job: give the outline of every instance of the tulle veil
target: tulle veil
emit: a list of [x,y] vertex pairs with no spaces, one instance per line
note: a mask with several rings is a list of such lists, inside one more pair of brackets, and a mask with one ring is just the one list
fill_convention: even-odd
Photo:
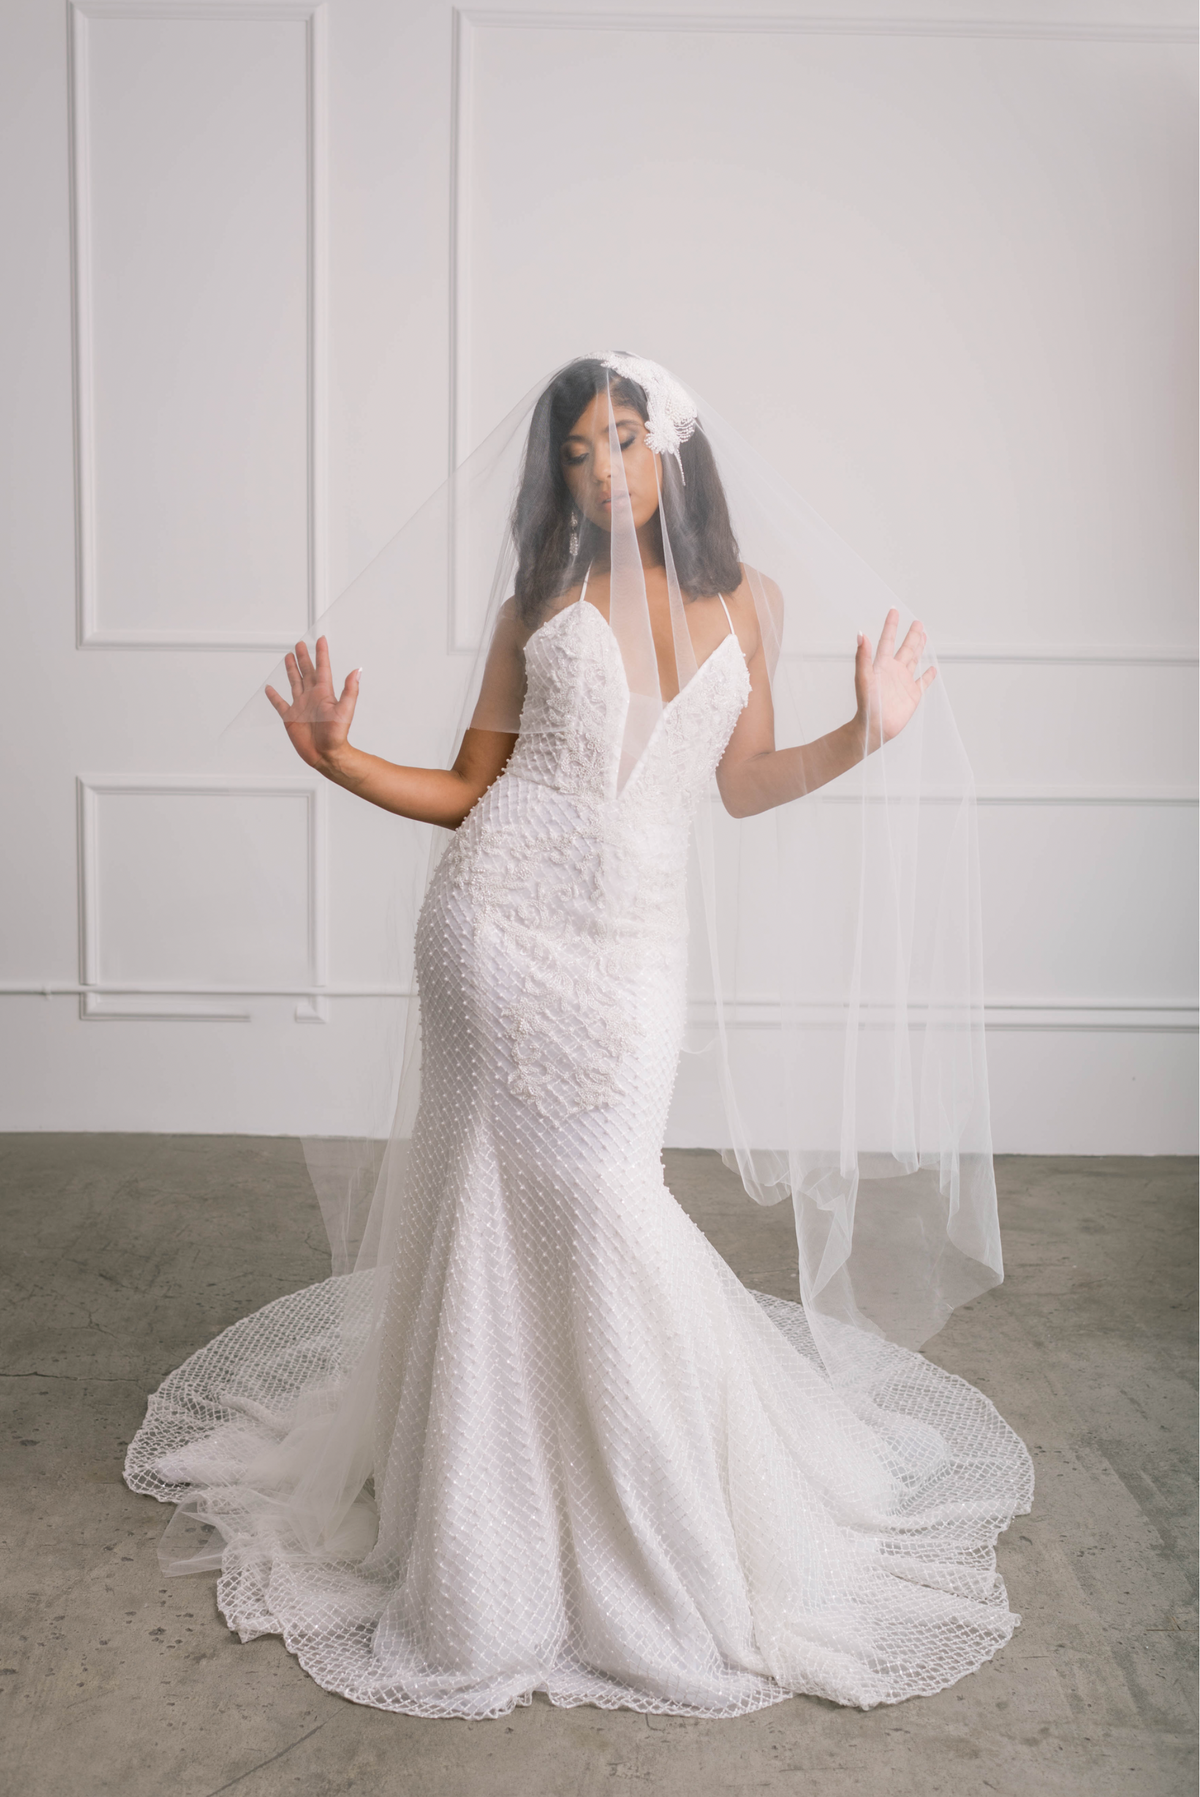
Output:
[[[719,1150],[757,1204],[792,1203],[796,1227],[800,1299],[828,1374],[851,1399],[871,1386],[884,1342],[919,1347],[962,1304],[1002,1279],[984,1050],[977,839],[973,782],[943,679],[936,679],[904,732],[825,786],[753,818],[729,817],[714,790],[695,828],[690,872],[689,1025],[667,1140]],[[638,548],[615,503],[622,470],[612,410],[614,383],[631,382],[645,397],[650,446],[661,449],[661,521],[679,689],[698,673],[687,617],[687,444],[700,436],[718,473],[763,638],[778,747],[809,741],[844,722],[854,709],[852,669],[857,630],[876,640],[888,609],[907,610],[863,561],[685,381],[640,358],[609,352],[585,359],[608,403],[614,473],[610,614],[631,695],[620,777],[628,779],[664,711]],[[484,439],[312,628],[308,641],[325,634],[338,678],[355,665],[368,668],[352,737],[363,747],[405,765],[449,765],[466,726],[516,731],[522,699],[492,657],[517,568],[512,514],[525,456],[540,454],[542,380]],[[377,990],[395,993],[391,1039],[380,1036],[373,1094],[345,1093],[346,1131],[304,1142],[331,1241],[333,1273],[346,1281],[345,1320],[279,1450],[269,1483],[283,1491],[298,1535],[335,1550],[363,1529],[363,1489],[372,1469],[373,1354],[404,1200],[406,1156],[420,1091],[419,1002],[412,983],[411,937],[417,906],[449,833],[395,819],[390,865],[372,873],[391,884],[391,928],[361,950]],[[235,745],[250,730],[279,730],[259,686],[228,732]],[[163,1562],[182,1571],[205,1561],[175,1534]],[[280,666],[267,679],[285,689]]]

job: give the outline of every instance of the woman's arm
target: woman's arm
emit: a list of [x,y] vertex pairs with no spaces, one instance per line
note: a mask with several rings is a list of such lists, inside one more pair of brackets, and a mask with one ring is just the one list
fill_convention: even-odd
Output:
[[917,668],[927,637],[919,621],[911,625],[898,651],[894,646],[900,614],[892,609],[887,615],[876,654],[865,635],[859,634],[855,663],[856,714],[845,725],[810,743],[782,750],[774,748],[774,720],[770,684],[760,637],[749,661],[752,695],[734,730],[717,771],[718,788],[727,811],[737,817],[753,815],[805,795],[831,781],[898,733],[907,723],[937,672],[931,668],[918,677]]
[[453,767],[448,770],[400,766],[346,745],[343,751],[323,763],[313,763],[330,780],[383,809],[406,817],[456,830],[477,801],[502,772],[516,742],[516,735],[468,728]]
[[347,739],[359,691],[361,669],[350,672],[339,698],[335,694],[326,638],[317,640],[315,664],[303,641],[285,658],[292,699],[290,705],[269,685],[265,694],[283,721],[289,737],[301,759],[335,783],[390,812],[454,830],[504,768],[515,744],[516,733],[468,728],[453,767],[448,770],[399,766],[354,748]]

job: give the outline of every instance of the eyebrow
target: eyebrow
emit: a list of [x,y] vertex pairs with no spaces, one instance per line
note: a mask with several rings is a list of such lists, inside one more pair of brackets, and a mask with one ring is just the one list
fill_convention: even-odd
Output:
[[[587,443],[591,439],[582,433],[570,433],[563,440],[564,444],[571,442]],[[622,423],[633,424],[635,419],[640,423],[646,422],[640,419],[640,415],[635,413],[633,418],[615,418],[614,423],[619,427]]]

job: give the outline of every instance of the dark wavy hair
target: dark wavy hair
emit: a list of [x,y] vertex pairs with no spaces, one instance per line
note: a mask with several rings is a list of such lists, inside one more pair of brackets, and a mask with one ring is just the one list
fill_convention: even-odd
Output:
[[[561,369],[540,396],[533,412],[511,524],[518,560],[514,594],[520,620],[536,625],[550,602],[579,580],[608,535],[582,515],[571,496],[562,468],[561,453],[565,438],[599,391],[609,384],[613,401],[631,404],[645,421],[648,415],[647,397],[641,385],[624,378],[613,378],[597,358],[580,358]],[[680,449],[683,481],[672,457],[663,457],[662,507],[679,584],[686,600],[732,592],[741,584],[742,574],[726,498],[710,445],[700,424]],[[656,518],[661,535],[661,512]]]

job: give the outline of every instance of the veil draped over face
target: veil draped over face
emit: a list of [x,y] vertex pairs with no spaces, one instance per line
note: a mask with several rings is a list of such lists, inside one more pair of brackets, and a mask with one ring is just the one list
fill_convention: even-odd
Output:
[[[940,1328],[953,1308],[1001,1280],[983,1029],[976,823],[972,778],[942,679],[935,680],[902,733],[825,786],[741,821],[725,813],[714,787],[696,822],[689,878],[688,1032],[667,1140],[719,1149],[753,1201],[794,1205],[801,1300],[828,1373],[850,1397],[870,1387],[883,1339],[916,1348]],[[905,609],[867,566],[701,397],[651,362],[613,354],[571,364],[572,391],[607,405],[612,491],[610,620],[630,688],[618,786],[631,778],[666,705],[613,407],[634,391],[659,465],[661,534],[679,690],[699,672],[688,608],[714,577],[704,532],[723,494],[746,588],[753,598],[778,748],[812,741],[853,716],[856,631],[877,641],[888,608]],[[510,643],[537,622],[513,602],[521,541],[530,542],[530,520],[514,513],[523,475],[545,462],[549,484],[560,480],[550,386],[542,382],[487,437],[320,620],[338,680],[358,664],[367,669],[352,736],[359,746],[405,765],[450,766],[465,727],[517,732],[523,691]],[[371,1342],[390,1274],[420,1080],[420,1035],[410,949],[417,904],[449,834],[393,818],[392,924],[359,954],[380,986],[398,992],[395,1040],[378,1047],[376,1095],[345,1092],[345,1134],[305,1142],[339,1273],[354,1274],[365,1295],[354,1316],[353,1374],[296,1494],[308,1504],[313,1538],[345,1516],[370,1468]],[[577,514],[561,530],[543,620],[581,583],[596,549],[595,529]],[[259,691],[233,728],[280,728]]]

